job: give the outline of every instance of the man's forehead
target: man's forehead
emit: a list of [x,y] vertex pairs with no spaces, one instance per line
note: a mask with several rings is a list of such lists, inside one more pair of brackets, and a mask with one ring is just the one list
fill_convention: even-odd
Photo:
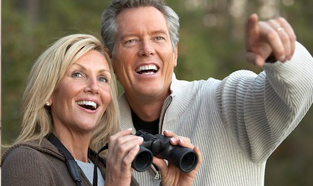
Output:
[[150,7],[146,7],[130,8],[126,9],[122,11],[118,14],[116,19],[117,21],[117,23],[124,23],[122,22],[131,23],[127,21],[130,21],[137,22],[146,20],[150,22],[159,21],[164,20],[162,21],[166,22],[165,16],[157,9],[153,7],[149,6]]
[[132,30],[134,31],[139,29],[143,29],[141,27],[149,28],[155,32],[159,31],[160,32],[166,32],[168,31],[167,24],[165,17],[159,10],[153,7],[140,7],[136,8],[131,8],[121,11],[117,17],[117,24],[120,33],[121,32],[125,31],[127,32]]

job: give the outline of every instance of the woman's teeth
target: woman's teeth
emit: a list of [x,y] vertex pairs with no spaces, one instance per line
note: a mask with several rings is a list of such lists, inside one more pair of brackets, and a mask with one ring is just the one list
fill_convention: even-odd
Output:
[[81,106],[87,109],[94,110],[96,110],[98,106],[95,102],[91,101],[77,101],[76,103]]

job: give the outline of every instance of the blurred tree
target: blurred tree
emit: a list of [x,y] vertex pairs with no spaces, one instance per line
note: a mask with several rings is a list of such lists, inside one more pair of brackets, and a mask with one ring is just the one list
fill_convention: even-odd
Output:
[[[313,23],[312,14],[313,0],[307,0],[298,1],[292,0],[182,0],[178,1],[172,0],[167,0],[167,4],[171,6],[178,14],[181,20],[178,65],[175,70],[177,78],[186,80],[205,79],[211,77],[222,79],[233,71],[240,69],[248,69],[258,72],[262,70],[245,62],[244,45],[244,27],[247,17],[252,13],[257,12],[262,20],[278,16],[283,16],[290,22],[297,34],[297,38],[309,51],[313,51]],[[108,5],[109,1],[63,0],[47,0],[43,1],[37,0],[13,0],[2,2],[2,81],[2,143],[7,144],[12,142],[20,132],[20,106],[26,78],[33,63],[45,49],[60,37],[74,33],[86,33],[95,35],[100,39],[100,17],[104,8]],[[270,186],[282,185],[303,186],[313,185],[313,148],[311,144],[313,129],[313,109],[312,107],[297,129],[285,140],[270,158],[267,164],[265,179],[265,185]],[[120,93],[123,88],[119,87]]]

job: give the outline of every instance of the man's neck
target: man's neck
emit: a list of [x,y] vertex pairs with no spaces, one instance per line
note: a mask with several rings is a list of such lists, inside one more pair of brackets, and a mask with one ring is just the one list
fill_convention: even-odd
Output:
[[131,96],[127,96],[127,94],[126,93],[126,98],[131,109],[135,112],[138,117],[144,121],[149,122],[157,120],[160,116],[160,115],[164,101],[166,98],[166,96],[163,97],[165,98],[157,99],[152,99],[154,98],[148,99],[137,99]]

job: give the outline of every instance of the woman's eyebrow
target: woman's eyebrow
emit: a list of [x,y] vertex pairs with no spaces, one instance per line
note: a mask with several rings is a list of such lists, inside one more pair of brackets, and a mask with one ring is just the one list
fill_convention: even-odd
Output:
[[77,63],[73,63],[73,65],[80,66],[78,67],[84,70],[86,70],[86,68],[84,66]]
[[[79,66],[79,68],[81,68],[83,70],[87,70],[87,68],[86,68],[82,65],[77,63],[73,63],[73,65]],[[110,70],[104,69],[102,69],[98,71],[100,73],[107,72],[111,74]]]

